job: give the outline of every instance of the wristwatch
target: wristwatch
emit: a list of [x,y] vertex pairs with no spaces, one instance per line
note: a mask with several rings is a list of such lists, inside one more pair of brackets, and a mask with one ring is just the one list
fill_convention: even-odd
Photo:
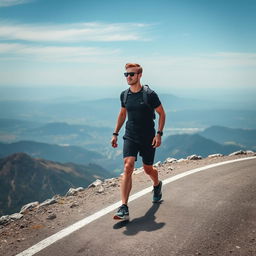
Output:
[[163,132],[161,131],[157,131],[157,135],[158,133],[161,137],[163,134]]

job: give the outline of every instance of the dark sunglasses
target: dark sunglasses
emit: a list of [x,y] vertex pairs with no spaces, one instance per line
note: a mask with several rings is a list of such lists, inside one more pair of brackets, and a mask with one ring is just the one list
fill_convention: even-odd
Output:
[[124,76],[127,77],[130,75],[132,78],[135,74],[139,74],[140,73],[130,72],[126,72],[125,71]]

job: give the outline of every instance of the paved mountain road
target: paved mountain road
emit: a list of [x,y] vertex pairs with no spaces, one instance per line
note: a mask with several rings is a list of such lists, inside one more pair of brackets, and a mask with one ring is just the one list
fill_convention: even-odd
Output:
[[147,194],[129,204],[130,222],[115,222],[112,218],[113,213],[104,216],[37,253],[38,256],[51,255],[59,256],[88,255],[171,255],[187,256],[192,255],[233,255],[256,256],[256,158],[248,160],[237,162],[216,167],[190,175],[171,183],[167,184],[163,187],[163,202],[159,204],[151,204],[152,194]]

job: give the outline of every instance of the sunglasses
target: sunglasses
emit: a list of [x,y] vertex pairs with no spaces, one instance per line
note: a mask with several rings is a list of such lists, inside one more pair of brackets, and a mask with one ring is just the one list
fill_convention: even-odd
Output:
[[140,73],[130,72],[126,72],[125,71],[124,76],[127,77],[130,75],[132,78],[135,74],[139,74]]

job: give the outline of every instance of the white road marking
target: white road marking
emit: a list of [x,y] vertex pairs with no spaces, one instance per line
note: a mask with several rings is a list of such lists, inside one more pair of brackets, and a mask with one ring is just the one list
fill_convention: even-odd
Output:
[[[24,251],[15,256],[29,256],[33,255],[54,243],[59,240],[67,236],[83,227],[97,219],[113,211],[121,205],[121,200],[85,218],[58,232],[43,240]],[[189,175],[202,171],[215,167],[231,163],[248,160],[255,159],[256,157],[251,157],[243,158],[217,163],[194,169],[185,172],[163,180],[163,185],[170,183]],[[137,199],[142,196],[152,191],[152,186],[151,186],[130,196],[129,201],[130,202]]]

